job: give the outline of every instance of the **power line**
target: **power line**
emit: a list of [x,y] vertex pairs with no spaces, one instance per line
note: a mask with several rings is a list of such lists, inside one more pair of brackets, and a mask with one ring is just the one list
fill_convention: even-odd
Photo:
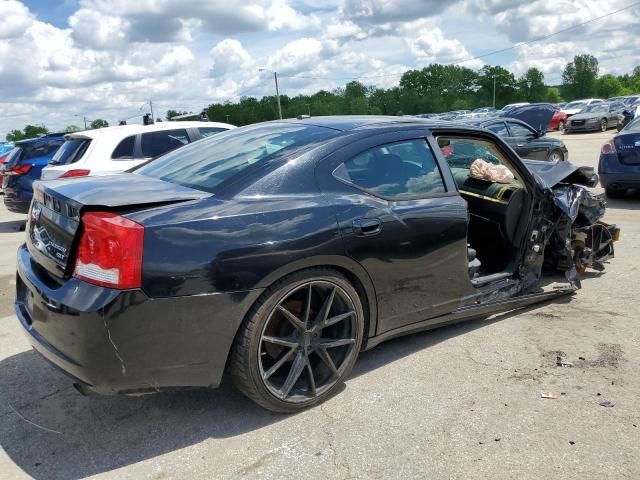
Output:
[[[454,62],[448,63],[448,65],[456,65],[474,60],[483,58],[515,49],[524,45],[529,45],[555,36],[560,34],[583,26],[588,24],[608,17],[640,5],[640,0],[627,6],[600,16],[590,19],[586,21],[551,33],[535,39],[525,42],[520,42],[511,46],[489,52],[484,54],[478,55]],[[392,74],[374,75],[363,75],[356,77],[340,77],[332,78],[293,76],[288,78],[300,78],[324,80],[358,80],[368,78],[387,78],[402,75],[406,72],[397,72]],[[424,58],[429,56],[416,56],[416,58]]]

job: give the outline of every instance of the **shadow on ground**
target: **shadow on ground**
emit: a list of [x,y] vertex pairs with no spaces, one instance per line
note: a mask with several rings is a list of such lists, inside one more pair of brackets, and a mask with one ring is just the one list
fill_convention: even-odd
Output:
[[[227,379],[218,390],[195,390],[136,397],[83,397],[74,390],[69,379],[33,351],[25,351],[0,362],[0,443],[13,462],[29,475],[37,479],[63,479],[83,477],[109,471],[198,443],[208,438],[229,438],[287,419],[286,415],[273,414],[260,408],[234,389]],[[360,376],[415,352],[540,306],[510,312],[487,319],[479,319],[393,340],[362,354],[351,377]],[[569,298],[564,297],[555,302],[568,302]]]
[[0,233],[11,233],[15,232],[24,231],[26,222],[23,218],[22,220],[15,220],[0,222]]

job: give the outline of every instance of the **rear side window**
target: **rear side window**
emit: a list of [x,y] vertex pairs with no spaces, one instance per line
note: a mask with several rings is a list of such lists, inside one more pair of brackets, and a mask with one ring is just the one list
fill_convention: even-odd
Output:
[[71,164],[76,162],[81,159],[91,143],[91,139],[73,139],[73,138],[66,141],[55,154],[49,163],[53,165]]
[[334,176],[339,179],[358,187],[375,195],[396,200],[426,196],[445,192],[444,183],[434,157],[425,140],[421,139],[416,139],[377,146],[362,153],[342,164],[334,172]]
[[117,145],[112,154],[112,159],[117,160],[128,160],[133,159],[134,154],[135,134],[125,138]]
[[226,130],[227,129],[216,127],[198,127],[198,129],[202,137],[205,138],[215,134]]
[[144,133],[142,134],[141,147],[143,157],[148,158],[155,158],[180,147],[184,146],[190,142],[186,129],[176,129],[174,130],[167,130]]
[[500,123],[492,124],[486,127],[489,130],[501,136],[508,136],[508,131],[504,122],[498,122]]
[[526,127],[518,123],[512,122],[507,122],[509,127],[510,132],[512,137],[525,137],[534,135],[534,132]]

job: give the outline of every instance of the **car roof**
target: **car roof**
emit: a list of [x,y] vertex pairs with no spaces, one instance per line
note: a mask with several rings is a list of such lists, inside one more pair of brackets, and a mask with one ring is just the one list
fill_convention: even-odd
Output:
[[443,122],[431,119],[416,117],[383,116],[351,115],[340,115],[338,116],[326,116],[310,117],[279,120],[270,123],[299,123],[334,129],[341,131],[347,131],[355,129],[374,126],[397,125],[404,124],[408,125],[415,124],[423,127],[431,125],[442,125]]
[[144,132],[159,131],[180,128],[194,128],[203,127],[224,128],[229,129],[236,128],[234,125],[217,122],[187,121],[177,121],[169,122],[159,122],[154,124],[148,125],[137,124],[107,127],[98,129],[75,132],[65,135],[65,138],[92,138],[90,139],[111,137],[114,138],[123,138],[126,136]]

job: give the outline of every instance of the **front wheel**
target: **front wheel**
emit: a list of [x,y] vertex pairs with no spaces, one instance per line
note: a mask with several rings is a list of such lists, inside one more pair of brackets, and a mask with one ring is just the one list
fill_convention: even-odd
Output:
[[558,131],[562,133],[565,129],[565,126],[564,121],[560,121],[558,124]]
[[600,128],[601,132],[606,132],[608,127],[608,124],[606,119],[602,119],[600,123]]
[[564,154],[561,150],[557,149],[553,149],[549,155],[547,160],[556,162],[560,161],[564,161]]
[[345,277],[336,271],[325,269],[311,269],[291,274],[277,282],[268,289],[252,308],[240,328],[231,355],[230,369],[233,382],[245,395],[268,410],[285,413],[295,412],[323,402],[334,393],[353,368],[362,344],[364,332],[364,315],[362,303],[355,289]]

